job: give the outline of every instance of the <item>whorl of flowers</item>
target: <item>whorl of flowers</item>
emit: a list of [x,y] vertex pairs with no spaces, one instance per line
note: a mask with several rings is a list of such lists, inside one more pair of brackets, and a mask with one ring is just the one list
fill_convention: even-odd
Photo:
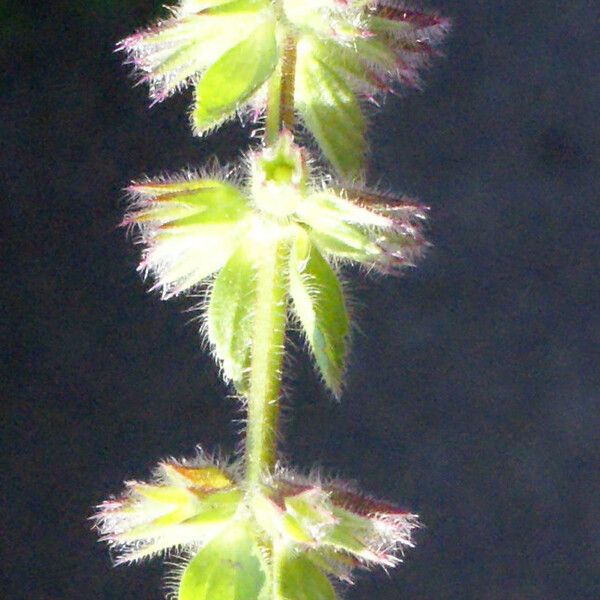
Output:
[[118,48],[126,52],[140,82],[148,83],[152,100],[157,103],[191,83],[195,88],[195,102],[191,113],[193,130],[199,134],[209,131],[241,111],[248,109],[256,116],[265,112],[268,86],[287,75],[294,90],[292,111],[296,111],[340,176],[352,178],[361,172],[365,150],[365,121],[360,98],[375,101],[385,93],[397,91],[398,86],[419,87],[421,71],[437,53],[437,46],[449,27],[449,21],[436,14],[412,10],[399,0],[183,0],[171,10],[171,17],[120,42]]
[[191,174],[166,180],[146,180],[130,186],[132,202],[124,223],[137,227],[143,252],[140,270],[154,278],[154,286],[166,298],[192,290],[211,277],[210,295],[206,308],[208,337],[228,379],[233,381],[240,392],[244,391],[250,348],[238,341],[252,328],[257,269],[263,255],[274,252],[274,243],[282,240],[287,254],[286,289],[292,300],[292,309],[303,330],[324,381],[336,395],[340,393],[349,328],[347,305],[336,266],[350,263],[383,273],[398,273],[418,260],[427,246],[421,231],[426,209],[410,199],[386,196],[361,189],[340,187],[311,173],[306,153],[294,143],[291,134],[285,132],[275,146],[249,154],[241,173],[230,172],[230,179],[219,173],[204,176]]
[[[246,494],[235,465],[229,467],[202,457],[194,461],[166,461],[159,464],[150,483],[128,482],[123,495],[100,505],[94,519],[102,537],[111,546],[116,564],[138,561],[167,553],[184,561],[170,582],[182,600],[220,596],[202,595],[201,590],[210,587],[210,572],[224,584],[249,595],[222,596],[228,598],[263,598],[260,594],[275,587],[275,594],[267,597],[279,600],[311,597],[335,600],[336,596],[329,577],[350,582],[355,568],[392,567],[400,561],[404,548],[412,546],[412,531],[419,525],[416,516],[399,508],[356,492],[351,486],[337,481],[328,482],[315,473],[308,477],[300,476],[289,470],[278,469],[255,494]],[[302,596],[298,593],[317,589],[320,595]],[[232,567],[232,562],[244,564],[244,569]],[[199,569],[204,572],[203,580],[195,577]]]

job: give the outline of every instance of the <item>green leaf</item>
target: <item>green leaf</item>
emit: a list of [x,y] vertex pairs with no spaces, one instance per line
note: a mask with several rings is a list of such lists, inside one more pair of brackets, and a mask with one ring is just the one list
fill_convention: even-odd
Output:
[[283,560],[281,564],[279,577],[280,587],[279,591],[281,600],[336,600],[336,595],[333,586],[325,574],[305,556],[299,555],[297,556],[290,556]]
[[205,546],[186,567],[179,587],[178,600],[258,600],[266,582],[266,575],[258,546],[247,524],[239,523],[225,531]]
[[250,362],[252,333],[256,298],[256,271],[255,262],[248,245],[242,242],[218,275],[214,283],[207,312],[208,336],[217,356],[221,360],[225,376],[232,381],[241,394],[245,388],[246,372]]
[[296,95],[299,111],[307,127],[314,137],[327,158],[342,177],[352,179],[360,175],[363,169],[366,146],[365,138],[366,124],[355,93],[337,72],[332,61],[336,57],[323,52],[321,45],[305,35],[299,42],[296,81]]
[[192,114],[194,130],[199,134],[217,125],[235,113],[265,82],[274,71],[278,57],[274,20],[270,19],[261,25],[255,28],[246,39],[228,51],[206,71],[196,88],[196,106]]
[[334,271],[310,240],[305,232],[299,229],[290,258],[290,291],[295,312],[299,319],[320,371],[326,384],[337,397],[340,393],[346,353],[346,341],[349,331],[349,322],[341,286]]

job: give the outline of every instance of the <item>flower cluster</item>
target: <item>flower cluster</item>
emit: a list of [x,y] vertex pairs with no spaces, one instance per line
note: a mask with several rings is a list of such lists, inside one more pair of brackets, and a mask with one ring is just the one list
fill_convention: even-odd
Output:
[[[346,484],[323,481],[319,476],[301,477],[288,470],[279,470],[252,494],[245,493],[234,469],[203,458],[193,461],[170,461],[159,464],[152,483],[129,482],[123,497],[101,504],[95,519],[103,539],[112,547],[117,563],[131,562],[173,551],[186,560],[175,582],[179,599],[209,598],[200,592],[218,583],[243,591],[244,595],[226,596],[258,599],[262,590],[276,588],[274,598],[292,600],[313,596],[297,595],[308,590],[318,590],[317,598],[336,599],[329,576],[349,582],[354,568],[375,566],[392,567],[399,561],[404,548],[412,545],[412,532],[418,524],[416,516],[387,503],[359,494]],[[232,564],[244,565],[243,569],[230,568]]]
[[119,564],[137,561],[160,554],[168,550],[199,547],[218,534],[235,514],[242,499],[242,494],[233,482],[233,474],[223,467],[201,455],[196,461],[166,461],[157,465],[152,483],[132,481],[126,482],[126,491],[120,498],[107,501],[100,505],[94,519],[102,541],[107,542],[115,554],[115,563]]
[[[209,131],[237,113],[250,107],[254,115],[262,114],[266,106],[269,81],[287,69],[294,91],[294,106],[325,155],[341,176],[353,177],[361,172],[365,147],[365,118],[360,105],[361,97],[373,100],[400,85],[418,87],[420,83],[420,70],[429,63],[449,26],[449,21],[435,14],[410,10],[399,0],[183,0],[171,10],[172,17],[123,40],[118,47],[127,53],[141,82],[149,83],[151,97],[156,103],[189,84],[195,85],[195,100],[192,115],[193,129],[199,134]],[[286,56],[291,51],[293,62]]]
[[286,542],[305,551],[309,557],[328,572],[343,580],[350,581],[352,568],[360,565],[367,567],[373,566],[392,567],[398,563],[405,547],[412,547],[412,532],[418,525],[417,516],[386,502],[374,499],[358,492],[350,485],[339,481],[322,481],[318,475],[303,477],[286,470],[280,470],[265,484],[262,495],[255,499],[255,513],[261,524],[274,535],[281,536]]
[[282,241],[287,253],[287,291],[292,300],[292,309],[304,332],[323,379],[335,395],[340,392],[349,326],[345,300],[336,265],[350,263],[384,273],[396,273],[416,262],[426,246],[420,226],[426,214],[423,207],[408,199],[383,196],[361,189],[336,187],[311,173],[310,162],[288,133],[283,133],[275,146],[249,154],[244,171],[228,178],[217,175],[189,175],[167,181],[145,181],[131,185],[132,204],[124,223],[139,228],[139,240],[144,247],[140,270],[152,274],[164,298],[191,290],[213,275],[206,311],[208,337],[228,379],[243,393],[250,347],[236,343],[252,327],[257,268],[262,256],[275,252],[275,246]]

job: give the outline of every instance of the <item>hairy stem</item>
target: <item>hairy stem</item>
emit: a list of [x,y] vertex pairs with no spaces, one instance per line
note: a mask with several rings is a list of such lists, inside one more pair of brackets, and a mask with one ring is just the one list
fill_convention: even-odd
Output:
[[284,556],[284,551],[281,546],[277,541],[274,541],[271,550],[272,560],[271,583],[271,596],[273,599],[280,598],[281,579],[280,575],[282,563]]
[[280,69],[278,68],[270,80],[268,86],[268,94],[265,133],[265,139],[264,141],[266,145],[272,145],[277,141],[281,126],[281,77],[279,74]]
[[[253,487],[259,482],[262,475],[272,469],[276,461],[278,421],[286,319],[286,259],[289,250],[285,241],[277,240],[273,247],[263,252],[257,276],[257,292],[248,400],[248,417],[246,448],[246,479],[249,487]],[[290,33],[284,41],[284,52],[280,65],[269,83],[265,135],[265,144],[270,145],[276,142],[282,129],[292,130],[294,123],[294,100],[296,53],[296,40]]]
[[262,253],[257,275],[257,292],[252,349],[250,381],[247,402],[248,417],[246,447],[246,479],[250,489],[260,481],[262,475],[272,469],[276,460],[277,433],[281,384],[281,370],[284,351],[284,342],[286,323],[286,261],[288,250],[286,242],[278,240],[270,247],[266,248]]
[[295,79],[297,54],[295,37],[289,34],[285,40],[283,55],[279,66],[269,83],[265,135],[265,144],[270,145],[275,143],[282,129],[293,130],[295,117],[294,106]]
[[294,109],[294,103],[295,81],[297,53],[296,39],[290,34],[285,43],[285,47],[282,61],[281,74],[280,103],[280,117],[282,126],[288,130],[293,132],[295,114]]

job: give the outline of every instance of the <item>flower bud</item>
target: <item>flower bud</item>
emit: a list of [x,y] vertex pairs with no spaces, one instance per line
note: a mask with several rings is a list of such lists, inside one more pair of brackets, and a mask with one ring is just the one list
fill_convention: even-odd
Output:
[[[412,531],[419,525],[416,515],[392,505],[358,493],[346,485],[338,482],[331,484],[314,482],[285,473],[285,478],[275,477],[265,489],[264,496],[256,501],[260,524],[264,527],[266,522],[270,535],[280,535],[284,543],[300,552],[304,552],[322,566],[328,563],[330,572],[346,580],[353,565],[393,567],[399,562],[405,548],[413,546]],[[355,562],[348,561],[348,557],[353,558]]]
[[188,546],[199,547],[219,533],[235,515],[243,496],[229,475],[220,467],[205,462],[198,466],[189,466],[185,463],[165,462],[159,465],[152,481],[148,483],[133,481],[126,482],[126,492],[119,498],[107,501],[100,505],[94,519],[102,541],[106,541],[114,552],[116,564],[131,562],[162,553],[167,550]]

